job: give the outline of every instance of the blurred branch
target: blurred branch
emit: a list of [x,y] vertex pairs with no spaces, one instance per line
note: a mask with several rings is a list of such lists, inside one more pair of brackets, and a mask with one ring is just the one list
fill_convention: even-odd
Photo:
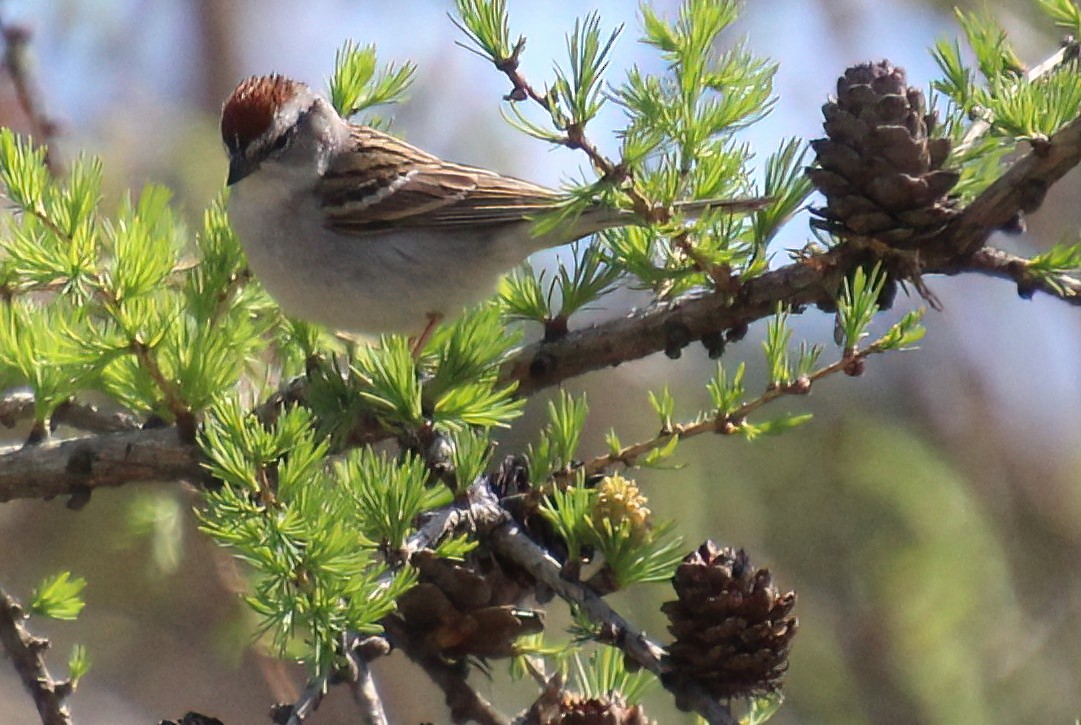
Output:
[[0,15],[0,34],[3,38],[4,46],[3,62],[13,84],[18,101],[28,119],[31,133],[36,143],[46,148],[45,165],[55,177],[63,171],[56,155],[53,141],[59,125],[45,111],[41,90],[35,80],[31,66],[29,45],[33,33],[24,26],[8,23]]
[[197,0],[190,4],[201,46],[200,62],[201,81],[200,85],[201,105],[208,113],[219,114],[221,104],[238,80],[237,38],[243,34],[243,30],[238,26],[242,9],[237,3],[223,2],[219,0]]
[[70,680],[57,681],[52,679],[45,664],[43,653],[49,646],[49,640],[32,635],[23,625],[26,615],[16,599],[0,588],[0,645],[11,659],[24,685],[33,697],[43,725],[70,725],[71,717],[65,702],[73,689]]
[[197,447],[180,442],[175,427],[104,434],[21,448],[0,455],[0,503],[21,498],[49,499],[66,495],[73,496],[68,506],[81,507],[94,489],[136,482],[171,482],[181,480],[199,481],[206,477],[200,465]]
[[[69,401],[57,407],[50,417],[50,422],[53,426],[64,425],[94,433],[105,433],[137,430],[140,426],[138,421],[132,415],[122,412],[107,414],[102,412],[92,405]],[[0,398],[0,425],[10,428],[23,420],[32,420],[34,411],[34,395],[26,390],[15,390]]]

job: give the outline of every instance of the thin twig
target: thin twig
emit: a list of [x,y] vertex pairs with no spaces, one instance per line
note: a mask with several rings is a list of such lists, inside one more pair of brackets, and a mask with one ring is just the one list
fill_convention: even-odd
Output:
[[388,725],[389,721],[384,710],[367,661],[362,658],[356,658],[356,678],[351,684],[351,692],[361,711],[361,722],[365,725]]
[[991,276],[1014,281],[1017,285],[1018,294],[1026,298],[1031,297],[1037,290],[1056,297],[1072,305],[1081,306],[1081,276],[1057,275],[1053,281],[1047,276],[1033,272],[1029,264],[1029,260],[992,247],[983,247],[967,261],[966,268]]
[[384,637],[367,637],[354,633],[346,633],[343,637],[342,649],[349,666],[348,677],[352,694],[361,711],[361,722],[365,725],[388,725],[388,720],[370,668],[371,659],[389,654],[391,647]]
[[[667,211],[649,201],[635,186],[629,167],[622,164],[616,164],[603,155],[585,134],[583,124],[573,124],[562,130],[564,134],[557,142],[569,148],[580,150],[586,154],[595,168],[605,180],[617,185],[623,185],[623,190],[629,197],[635,212],[645,221],[667,221]],[[496,68],[505,74],[514,87],[506,99],[512,101],[532,100],[548,113],[552,112],[548,98],[536,91],[520,71],[519,59],[525,45],[525,39],[521,38],[515,46],[509,58],[495,62]]]
[[[553,141],[573,150],[581,150],[590,160],[595,169],[605,181],[620,187],[630,200],[635,213],[645,222],[662,223],[669,221],[670,213],[668,209],[651,201],[637,186],[631,168],[623,162],[616,163],[607,158],[585,134],[584,123],[571,123],[563,130],[563,136]],[[509,58],[494,61],[496,68],[505,74],[513,85],[512,91],[504,99],[511,101],[531,100],[551,114],[551,99],[538,93],[520,71],[519,60],[526,41],[522,37],[515,46]],[[690,261],[696,271],[706,274],[714,284],[715,288],[727,293],[733,292],[738,282],[724,266],[713,264],[702,254],[688,238],[688,233],[684,232],[673,237],[673,246],[681,251]],[[768,199],[747,199],[747,211],[768,204]]]
[[[1078,39],[1068,38],[1063,44],[1062,48],[1054,54],[1029,70],[1025,77],[1027,82],[1032,83],[1053,72],[1066,63],[1078,58]],[[982,118],[972,123],[962,140],[954,150],[957,154],[962,153],[972,147],[992,126],[990,122]]]
[[43,725],[70,725],[71,717],[66,701],[74,688],[70,680],[57,681],[51,677],[45,663],[43,654],[49,645],[49,640],[32,635],[23,625],[26,615],[16,599],[0,588],[0,645],[11,659],[25,687],[32,695]]
[[[296,703],[285,707],[277,706],[272,710],[272,718],[277,722],[284,721],[285,725],[303,725],[304,721],[318,708],[326,692],[326,678],[319,677],[311,679]],[[282,717],[285,713],[289,717]]]
[[767,387],[760,395],[725,413],[708,417],[693,423],[672,425],[670,429],[659,432],[654,438],[626,446],[617,451],[595,457],[570,471],[556,473],[557,480],[570,480],[575,472],[582,470],[587,477],[601,474],[615,464],[633,467],[639,458],[654,450],[662,449],[674,438],[685,439],[708,433],[731,435],[743,432],[742,424],[748,415],[771,402],[787,395],[809,395],[813,383],[836,373],[857,370],[860,362],[872,355],[886,352],[888,348],[883,338],[863,348],[849,350],[839,359],[787,384]]
[[[614,644],[644,668],[660,677],[668,671],[668,665],[664,660],[665,650],[651,640],[614,610],[598,595],[581,583],[563,578],[560,565],[526,535],[514,521],[506,518],[486,531],[486,540],[491,549],[520,566],[566,601],[576,606],[595,623],[616,634]],[[680,692],[694,709],[711,724],[735,725],[736,721],[722,705],[699,688],[691,688]]]
[[469,685],[462,670],[449,662],[423,651],[410,637],[405,627],[395,617],[387,617],[383,622],[384,628],[394,645],[420,666],[432,681],[443,691],[446,703],[450,710],[452,722],[459,723],[472,721],[484,725],[509,725],[510,719],[501,713],[481,695]]
[[421,526],[408,538],[401,554],[403,561],[407,561],[412,554],[426,548],[433,549],[443,540],[460,530],[464,526],[472,526],[469,509],[456,502],[450,506],[429,513]]
[[[349,665],[347,676],[354,698],[361,710],[361,722],[365,725],[389,725],[370,671],[369,658],[387,654],[390,648],[382,638],[367,638],[362,641],[360,635],[348,633],[342,638],[341,651]],[[271,707],[271,720],[282,725],[300,725],[319,708],[331,682],[340,682],[340,672],[332,676],[313,676],[294,704],[281,703]],[[383,645],[372,644],[376,640]]]
[[150,347],[139,339],[131,341],[130,349],[142,369],[152,380],[162,395],[165,404],[176,420],[178,433],[183,440],[190,442],[195,442],[195,421],[193,412],[183,396],[176,382],[166,377]]

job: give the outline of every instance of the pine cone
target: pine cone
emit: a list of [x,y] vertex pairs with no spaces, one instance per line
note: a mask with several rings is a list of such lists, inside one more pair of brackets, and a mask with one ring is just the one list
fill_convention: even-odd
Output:
[[949,138],[930,138],[936,122],[933,114],[926,114],[924,95],[918,89],[906,86],[904,70],[885,61],[850,67],[837,82],[837,97],[823,105],[825,138],[810,142],[817,155],[816,165],[806,170],[811,181],[826,198],[826,207],[811,209],[820,218],[813,221],[814,226],[839,235],[853,234],[873,237],[888,244],[902,246],[943,227],[957,212],[957,200],[946,196],[959,180],[959,171],[943,168],[952,147]]
[[641,705],[628,706],[618,694],[588,699],[573,695],[565,694],[561,703],[560,717],[552,722],[562,725],[649,725]]
[[519,608],[515,603],[525,595],[523,591],[488,560],[475,569],[438,557],[427,550],[413,555],[411,562],[421,573],[421,582],[400,597],[395,615],[414,641],[429,654],[456,659],[468,656],[487,658],[509,657],[516,654],[515,643],[518,637],[543,631],[542,612]]
[[177,720],[161,720],[158,725],[223,725],[223,722],[219,719],[196,712],[192,711],[187,713],[181,718]]
[[[780,594],[774,586],[768,570],[753,568],[744,550],[720,549],[711,541],[706,541],[678,567],[672,582],[679,599],[661,605],[670,620],[669,630],[676,639],[669,648],[669,658],[673,669],[666,677],[666,683],[678,692],[682,683],[696,683],[714,698],[727,698],[765,694],[778,689],[787,667],[791,640],[797,629],[797,620],[790,616],[796,601],[795,592]],[[677,706],[686,707],[677,693]]]
[[558,674],[550,679],[547,686],[521,720],[524,725],[651,725],[641,705],[629,706],[621,694],[616,692],[597,698],[587,698],[567,692],[563,688],[562,678]]

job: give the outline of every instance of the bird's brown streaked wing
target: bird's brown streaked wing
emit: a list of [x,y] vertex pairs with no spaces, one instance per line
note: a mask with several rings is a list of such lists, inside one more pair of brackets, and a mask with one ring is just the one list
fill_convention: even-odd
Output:
[[369,128],[355,127],[353,137],[359,150],[338,160],[325,174],[320,187],[326,227],[345,233],[360,234],[382,230],[389,227],[438,228],[493,225],[520,221],[549,207],[558,197],[557,192],[530,183],[477,168],[448,163],[397,139]]

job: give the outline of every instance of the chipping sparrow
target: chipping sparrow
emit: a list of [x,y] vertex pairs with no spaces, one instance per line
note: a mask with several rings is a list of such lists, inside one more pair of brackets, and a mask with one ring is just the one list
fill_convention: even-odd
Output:
[[[235,89],[222,108],[221,131],[230,157],[228,214],[255,273],[286,313],[341,330],[356,332],[418,331],[426,317],[429,325],[490,293],[498,277],[538,250],[565,244],[606,228],[643,223],[634,213],[597,204],[565,227],[539,236],[531,234],[531,218],[552,208],[560,197],[554,190],[478,168],[449,163],[375,129],[351,124],[339,116],[329,102],[304,84],[278,75],[247,78]],[[761,199],[696,202],[683,209],[692,216],[706,206],[745,211],[763,206]]]

